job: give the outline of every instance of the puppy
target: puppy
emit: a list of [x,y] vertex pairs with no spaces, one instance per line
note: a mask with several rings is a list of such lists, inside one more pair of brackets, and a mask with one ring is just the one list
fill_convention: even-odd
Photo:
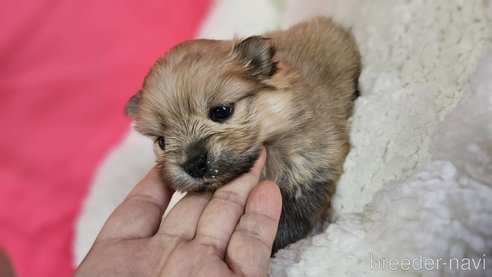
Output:
[[282,248],[305,237],[312,229],[315,224],[326,218],[335,186],[342,172],[342,167],[349,149],[349,127],[348,122],[357,93],[357,80],[360,73],[360,56],[355,42],[352,36],[328,18],[319,17],[296,25],[284,31],[273,32],[240,40],[225,41],[199,39],[184,42],[172,48],[156,62],[146,77],[141,91],[131,98],[126,107],[126,111],[134,120],[138,131],[154,140],[157,160],[162,177],[178,191],[212,191],[250,170],[264,144],[268,153],[262,178],[275,181],[281,189],[283,204],[279,228],[273,247],[273,253]]

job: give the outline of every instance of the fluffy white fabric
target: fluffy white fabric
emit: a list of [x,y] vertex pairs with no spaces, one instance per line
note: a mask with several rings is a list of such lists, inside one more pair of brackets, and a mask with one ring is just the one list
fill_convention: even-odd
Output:
[[[303,240],[278,253],[271,261],[270,274],[276,276],[369,276],[492,276],[492,120],[492,57],[490,24],[492,1],[402,0],[339,0],[231,1],[217,1],[202,29],[200,37],[223,38],[261,33],[281,26],[285,27],[314,15],[330,16],[352,31],[358,42],[363,58],[363,69],[359,84],[362,96],[356,101],[351,137],[353,146],[345,164],[345,172],[340,181],[334,201],[334,221],[319,234]],[[108,215],[134,185],[153,164],[153,156],[149,142],[131,130],[126,139],[109,155],[98,171],[76,228],[75,253],[76,265],[81,261]],[[382,259],[403,262],[405,258],[415,263],[407,267],[401,264],[383,269]],[[431,258],[440,263],[426,268],[421,264]]]

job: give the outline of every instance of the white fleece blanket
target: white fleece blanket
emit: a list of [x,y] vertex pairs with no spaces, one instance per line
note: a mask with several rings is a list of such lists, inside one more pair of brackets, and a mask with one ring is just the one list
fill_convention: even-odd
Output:
[[[356,102],[351,135],[352,145],[334,201],[334,220],[318,234],[303,240],[278,253],[271,261],[270,275],[279,276],[492,276],[492,60],[491,35],[492,1],[460,0],[327,0],[241,1],[223,0],[216,3],[203,27],[200,37],[225,38],[255,34],[289,25],[315,15],[330,16],[353,32],[359,45],[363,59],[363,70],[359,81],[361,96]],[[81,261],[108,215],[153,164],[153,156],[149,142],[131,130],[126,139],[110,153],[97,172],[89,195],[77,225],[74,251],[77,264]]]

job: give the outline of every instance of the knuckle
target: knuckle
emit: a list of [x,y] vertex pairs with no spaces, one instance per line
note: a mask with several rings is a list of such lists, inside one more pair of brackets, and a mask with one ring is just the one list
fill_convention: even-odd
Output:
[[241,219],[235,231],[237,233],[245,239],[251,241],[257,242],[262,244],[270,248],[276,233],[275,222],[272,218],[265,215],[259,214],[245,214]]
[[236,233],[241,237],[243,238],[243,241],[247,241],[249,244],[253,244],[262,246],[270,249],[272,246],[272,242],[271,242],[264,238],[262,234],[253,230],[244,228],[238,228],[237,230],[236,228]]
[[161,230],[155,235],[159,235],[162,239],[168,240],[183,241],[189,241],[193,239],[194,235],[190,232],[186,232],[175,229],[170,229],[166,228]]
[[142,194],[130,194],[126,199],[125,201],[132,202],[137,202],[145,204],[148,204],[159,208],[160,209],[162,208],[158,200],[159,199],[157,199],[150,195]]
[[212,199],[219,200],[228,203],[244,208],[245,204],[245,199],[238,193],[234,191],[230,190],[224,190],[226,189],[222,190],[219,190],[215,192]]
[[132,201],[144,203],[159,206],[159,202],[157,199],[150,195],[146,194],[131,194],[125,199],[128,201]]
[[203,234],[200,234],[195,240],[197,244],[209,254],[220,255],[223,251],[221,245],[227,245],[228,241],[224,241],[224,240],[216,236]]

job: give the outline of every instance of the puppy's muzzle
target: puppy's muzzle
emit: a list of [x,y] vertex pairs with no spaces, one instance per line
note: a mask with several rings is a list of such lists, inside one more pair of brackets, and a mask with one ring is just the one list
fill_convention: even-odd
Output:
[[189,174],[191,177],[198,178],[203,178],[207,172],[208,171],[207,160],[207,153],[205,152],[201,152],[194,154],[183,164],[183,168],[185,172]]

